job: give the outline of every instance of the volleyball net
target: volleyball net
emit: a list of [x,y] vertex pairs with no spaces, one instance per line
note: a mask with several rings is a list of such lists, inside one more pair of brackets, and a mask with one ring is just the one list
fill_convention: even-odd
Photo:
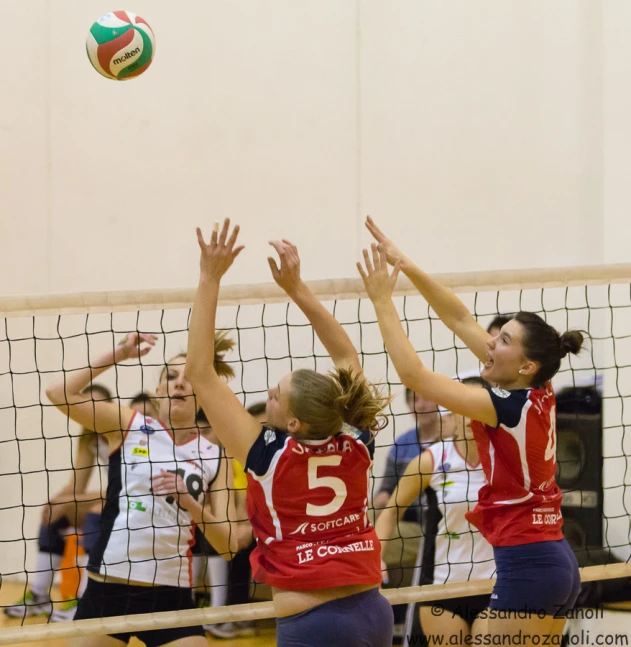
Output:
[[[140,392],[153,393],[166,362],[186,349],[193,290],[146,291],[0,298],[0,570],[3,584],[14,582],[25,591],[35,574],[41,512],[73,477],[73,445],[81,431],[46,400],[45,389],[68,373],[86,367],[101,353],[113,349],[123,336],[135,331],[159,335],[157,346],[141,360],[117,364],[95,381],[108,387],[116,400],[125,403]],[[631,389],[631,265],[441,275],[436,278],[456,291],[485,328],[495,316],[525,310],[537,312],[560,331],[578,329],[589,332],[588,344],[579,357],[568,356],[554,382],[558,400],[557,449],[558,481],[564,492],[563,507],[566,534],[582,566],[583,581],[631,577]],[[267,389],[297,367],[328,371],[333,365],[305,317],[276,285],[226,286],[221,292],[217,323],[236,343],[227,359],[236,374],[230,385],[246,407],[266,400]],[[382,487],[387,456],[396,438],[414,426],[400,381],[385,352],[375,315],[359,279],[310,282],[310,287],[344,327],[357,348],[367,377],[397,395],[388,410],[389,425],[377,436],[372,483],[373,497]],[[169,613],[28,626],[19,617],[0,634],[0,645],[96,633],[110,633],[273,617],[273,609],[269,601]],[[437,317],[404,277],[397,285],[395,303],[408,336],[426,366],[456,379],[480,370],[477,360]],[[405,563],[402,549],[397,565],[402,574],[385,593],[393,605],[489,593],[493,584],[491,579],[414,587],[404,575],[418,567],[418,559]],[[97,464],[89,490],[103,492],[107,473]],[[422,530],[406,538],[421,539]]]

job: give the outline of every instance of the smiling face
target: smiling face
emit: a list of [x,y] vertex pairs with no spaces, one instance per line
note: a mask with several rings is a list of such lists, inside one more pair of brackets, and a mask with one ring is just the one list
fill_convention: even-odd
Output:
[[277,386],[268,388],[268,397],[266,403],[266,425],[280,430],[289,431],[292,426],[292,421],[296,420],[289,408],[289,394],[291,386],[291,373],[282,377]]
[[171,421],[174,427],[181,425],[187,426],[195,420],[196,408],[193,390],[189,381],[185,379],[185,357],[177,356],[170,361],[162,374],[156,393],[159,400],[159,419],[166,421]]
[[537,364],[529,360],[524,353],[523,342],[523,328],[520,323],[513,319],[504,325],[496,336],[491,338],[487,343],[487,360],[480,376],[491,384],[507,389],[522,388],[529,386],[531,380],[537,369]]

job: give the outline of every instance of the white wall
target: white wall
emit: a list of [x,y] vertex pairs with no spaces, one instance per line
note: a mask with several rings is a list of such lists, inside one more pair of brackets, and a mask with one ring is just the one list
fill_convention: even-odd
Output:
[[[612,0],[605,5],[587,0],[450,2],[354,0],[185,1],[177,7],[163,0],[138,0],[128,7],[148,20],[157,35],[157,59],[141,79],[118,84],[101,78],[88,64],[83,43],[91,22],[111,8],[93,0],[0,0],[8,29],[0,40],[0,55],[5,64],[0,117],[0,273],[3,293],[59,292],[190,286],[196,281],[197,261],[194,227],[229,215],[241,224],[247,249],[227,278],[234,283],[270,281],[266,263],[268,238],[288,237],[300,245],[305,279],[354,276],[359,251],[368,240],[361,221],[371,212],[429,272],[591,264],[626,260],[627,221],[628,79],[630,9],[624,0]],[[69,463],[68,443],[61,439],[46,449],[59,468]],[[20,410],[21,422],[39,434],[41,409]],[[35,475],[25,486],[36,504],[47,492]],[[53,343],[41,358],[58,370],[60,351]],[[46,411],[46,435],[66,426]],[[29,510],[25,531],[35,535],[36,509]],[[3,474],[15,467],[16,455],[3,455]],[[25,341],[19,351],[27,364],[34,351]],[[31,375],[22,388],[39,397]],[[124,385],[126,397],[136,390],[132,377]],[[15,432],[7,417],[2,438]],[[376,377],[383,377],[386,368],[375,366]],[[5,379],[4,400],[11,396]]]
[[301,247],[306,278],[353,276],[358,248],[367,241],[360,222],[367,211],[388,222],[389,228],[431,271],[598,263],[602,261],[602,45],[600,5],[586,1],[442,3],[402,0],[396,3],[283,0],[184,2],[174,16],[173,4],[160,0],[136,0],[133,9],[149,21],[157,36],[157,56],[151,69],[139,80],[117,83],[101,78],[89,64],[82,45],[91,22],[103,12],[103,2],[71,0],[61,2],[2,0],[3,13],[13,26],[0,43],[3,60],[13,60],[19,47],[29,47],[28,65],[6,65],[1,116],[0,206],[3,216],[0,258],[4,294],[192,285],[196,274],[194,226],[228,215],[242,223],[247,252],[228,279],[236,283],[269,280],[264,260],[268,237],[292,237]]

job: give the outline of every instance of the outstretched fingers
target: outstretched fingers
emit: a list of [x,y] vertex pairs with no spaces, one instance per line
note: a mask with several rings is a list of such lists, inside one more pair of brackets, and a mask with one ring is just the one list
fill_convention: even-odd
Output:
[[[221,246],[225,246],[227,241],[230,224],[230,218],[225,218],[222,226],[220,236],[219,234],[218,244]],[[236,226],[237,232],[238,234],[238,226]]]
[[198,228],[197,226],[196,231],[198,243],[201,249],[205,250],[207,246],[206,244],[201,230],[199,226]]
[[377,243],[371,243],[372,260],[373,266],[376,270],[380,270],[383,266],[380,255]]
[[280,271],[274,258],[268,256],[267,260],[273,277],[275,281],[280,278]]
[[370,275],[374,272],[374,269],[369,256],[368,250],[364,248],[362,251],[365,265],[366,267],[367,274]]
[[377,241],[381,242],[385,240],[386,236],[375,223],[371,216],[367,216],[366,221],[366,226],[369,231]]
[[280,241],[274,240],[270,240],[269,243],[275,250],[279,255],[281,258],[287,254],[287,249],[284,243]]

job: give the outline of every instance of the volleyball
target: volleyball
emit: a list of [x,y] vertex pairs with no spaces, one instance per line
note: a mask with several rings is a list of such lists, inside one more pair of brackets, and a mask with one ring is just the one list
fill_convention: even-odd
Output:
[[114,11],[99,18],[92,26],[88,35],[86,44],[88,57],[93,67],[104,77],[115,80],[126,80],[137,77],[146,71],[154,58],[155,50],[155,39],[152,29],[144,19],[129,11]]

